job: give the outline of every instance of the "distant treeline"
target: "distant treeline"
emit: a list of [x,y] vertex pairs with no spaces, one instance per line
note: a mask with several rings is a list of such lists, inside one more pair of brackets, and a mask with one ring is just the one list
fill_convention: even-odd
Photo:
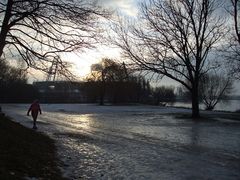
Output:
[[5,60],[0,60],[0,103],[25,103],[30,102],[35,98],[39,97],[38,91],[33,85],[27,84],[27,80],[26,73],[25,71],[17,68],[12,67],[7,64]]
[[4,60],[0,60],[0,103],[30,103],[35,99],[39,99],[41,103],[98,103],[102,105],[106,103],[116,104],[139,103],[160,105],[167,102],[171,102],[175,100],[174,88],[162,86],[160,87],[152,87],[149,82],[142,76],[130,73],[124,64],[119,64],[107,59],[105,59],[100,70],[94,71],[84,82],[60,81],[47,81],[35,82],[32,84],[27,84],[27,80],[26,71],[9,66]]
[[140,103],[149,104],[153,104],[158,105],[162,102],[170,102],[174,101],[175,97],[174,92],[174,88],[168,87],[152,88],[146,80],[142,79],[134,80],[135,81],[115,82],[106,82],[104,83],[100,81],[78,82],[61,81],[51,82],[35,82],[33,85],[39,90],[40,98],[41,102],[48,103],[96,103],[103,104],[107,103],[114,104]]

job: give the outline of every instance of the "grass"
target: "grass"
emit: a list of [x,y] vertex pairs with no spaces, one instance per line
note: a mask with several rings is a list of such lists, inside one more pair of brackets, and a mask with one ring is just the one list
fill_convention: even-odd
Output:
[[27,177],[34,177],[37,179],[54,179],[59,180],[63,179],[60,171],[57,166],[56,149],[54,141],[47,136],[31,129],[29,129],[19,124],[12,121],[6,117],[0,117],[0,179],[6,179],[17,180],[24,179]]

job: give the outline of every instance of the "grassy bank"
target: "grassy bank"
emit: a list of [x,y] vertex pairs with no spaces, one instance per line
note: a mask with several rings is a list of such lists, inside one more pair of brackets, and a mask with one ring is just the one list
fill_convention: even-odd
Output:
[[54,141],[47,136],[31,129],[29,129],[17,123],[13,122],[8,118],[4,117],[0,117],[0,179],[23,179],[27,177],[34,177],[38,179],[62,179],[60,171],[57,167],[56,150],[54,143]]

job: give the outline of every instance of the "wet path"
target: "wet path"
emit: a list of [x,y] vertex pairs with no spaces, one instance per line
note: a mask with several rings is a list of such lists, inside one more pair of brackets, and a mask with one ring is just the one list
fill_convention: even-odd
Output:
[[[39,130],[50,135],[57,143],[59,156],[62,161],[61,167],[65,175],[71,179],[176,179],[223,179],[240,179],[240,122],[223,120],[206,122],[193,122],[188,119],[177,119],[173,113],[186,112],[187,110],[171,108],[159,108],[148,106],[139,106],[103,107],[87,105],[42,105],[44,115],[40,116],[38,124]],[[4,105],[3,108],[5,112],[21,123],[28,127],[32,126],[30,118],[25,116],[27,105]]]

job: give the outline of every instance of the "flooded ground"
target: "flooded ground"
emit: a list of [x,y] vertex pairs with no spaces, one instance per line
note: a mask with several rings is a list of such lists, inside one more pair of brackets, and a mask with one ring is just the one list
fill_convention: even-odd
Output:
[[[72,179],[150,179],[154,180],[159,179],[181,180],[213,179],[223,180],[230,179],[240,179],[240,121],[234,121],[218,118],[218,114],[214,120],[199,122],[194,122],[189,119],[183,118],[176,118],[176,114],[181,113],[190,113],[189,110],[177,108],[146,106],[104,106],[71,104],[65,105],[42,105],[43,115],[39,116],[38,126],[39,130],[49,135],[56,140],[58,149],[58,154],[61,161],[60,167],[67,178]],[[32,128],[32,123],[31,118],[26,116],[28,105],[20,104],[22,105],[2,105],[3,111],[25,126]]]
[[[219,111],[227,111],[232,112],[239,111],[240,109],[240,100],[220,100],[214,108],[214,110]],[[167,104],[169,106],[180,107],[184,107],[191,108],[191,102],[176,102]],[[200,109],[204,109],[206,108],[204,104],[202,103],[199,104],[200,108]]]

